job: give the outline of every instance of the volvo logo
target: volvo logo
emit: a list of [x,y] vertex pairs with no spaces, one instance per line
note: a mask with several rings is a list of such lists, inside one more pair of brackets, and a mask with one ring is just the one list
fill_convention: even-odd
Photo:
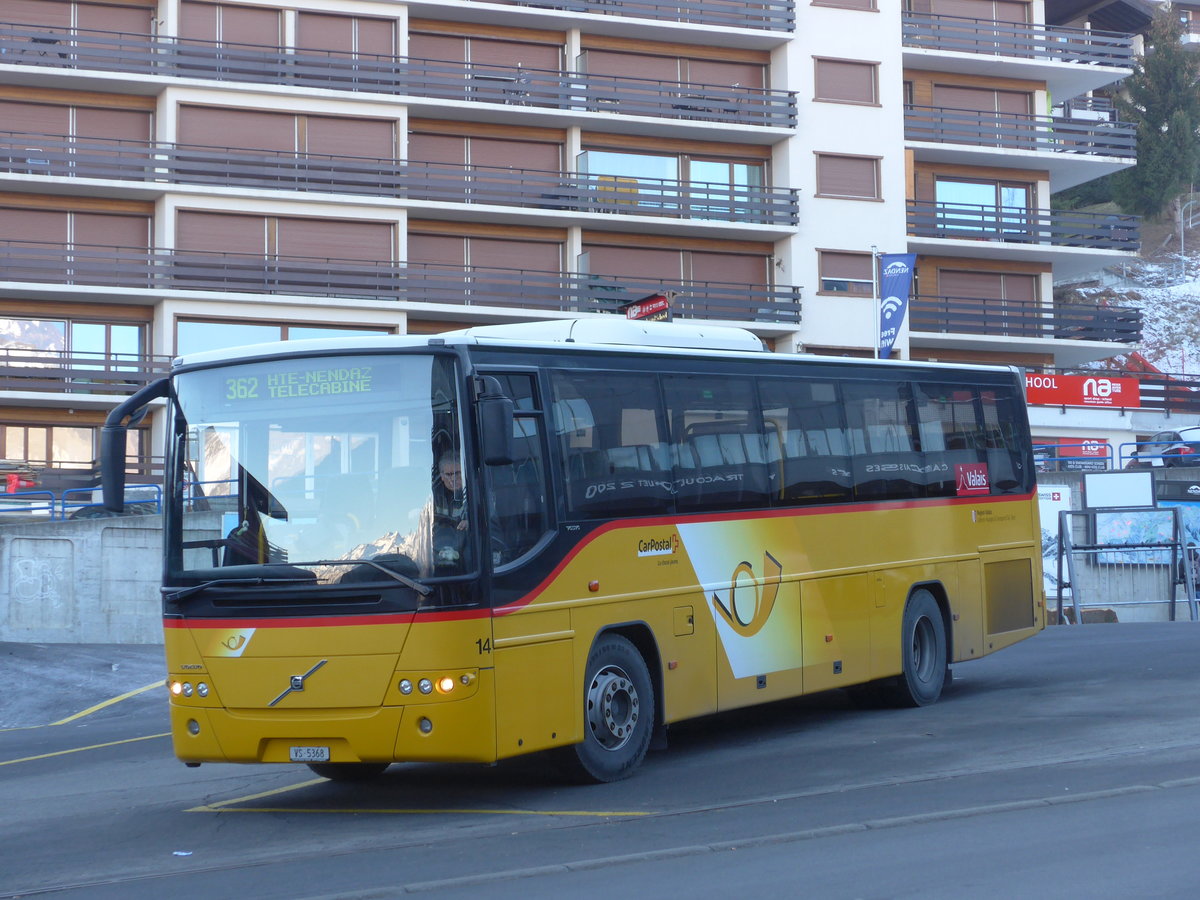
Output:
[[291,675],[289,685],[284,691],[268,704],[271,708],[276,705],[292,692],[300,692],[304,690],[305,681],[324,665],[328,661],[323,659],[317,663],[303,675]]

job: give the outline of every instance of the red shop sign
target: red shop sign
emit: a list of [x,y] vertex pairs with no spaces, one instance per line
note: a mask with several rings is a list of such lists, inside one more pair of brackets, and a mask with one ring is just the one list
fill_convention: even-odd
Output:
[[1045,374],[1026,374],[1027,401],[1031,404],[1123,408],[1140,408],[1140,387],[1137,379],[1100,376]]

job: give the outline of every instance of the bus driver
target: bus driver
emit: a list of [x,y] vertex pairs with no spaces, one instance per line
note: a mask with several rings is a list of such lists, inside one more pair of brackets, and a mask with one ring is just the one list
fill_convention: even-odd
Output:
[[438,463],[438,477],[433,486],[433,545],[435,562],[442,565],[457,563],[462,556],[468,527],[467,504],[459,455],[453,449],[442,453]]

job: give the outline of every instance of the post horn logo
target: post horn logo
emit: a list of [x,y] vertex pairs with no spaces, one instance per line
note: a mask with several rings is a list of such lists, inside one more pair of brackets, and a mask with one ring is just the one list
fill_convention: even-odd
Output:
[[752,637],[763,628],[773,609],[781,582],[782,566],[769,552],[764,551],[763,570],[765,575],[761,580],[755,577],[751,564],[746,561],[740,562],[732,574],[728,606],[714,593],[712,598],[715,608],[734,631],[742,637]]

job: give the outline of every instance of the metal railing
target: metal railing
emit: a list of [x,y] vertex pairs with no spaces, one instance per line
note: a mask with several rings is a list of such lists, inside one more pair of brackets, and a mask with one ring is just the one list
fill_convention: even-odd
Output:
[[914,332],[981,334],[1002,337],[1024,337],[1063,340],[1087,340],[1135,344],[1142,339],[1142,312],[1139,308],[1073,304],[1045,305],[1038,302],[922,295],[913,298],[910,305],[911,327]]
[[417,97],[564,110],[788,128],[796,126],[796,100],[793,92],[523,68],[365,54],[343,55],[335,51],[289,50],[271,46],[225,43],[77,29],[52,29],[0,24],[0,64],[252,83],[267,83],[311,88],[407,95]]
[[[32,490],[13,493],[0,493],[0,524],[4,524],[5,517],[44,516],[51,521],[83,518],[104,517],[111,515],[103,510],[103,504],[92,499],[101,490],[97,487],[65,489],[57,494],[49,490]],[[129,514],[148,514],[161,512],[162,486],[157,484],[127,484],[126,489],[126,507]]]
[[654,279],[577,274],[534,270],[306,257],[267,257],[249,254],[71,245],[0,240],[0,277],[3,281],[65,285],[92,285],[157,290],[218,291],[334,297],[357,297],[462,306],[503,306],[546,310],[614,312],[625,303],[667,290],[677,295],[671,306],[677,317],[799,323],[801,312],[799,287],[676,279]]
[[1136,149],[1136,126],[1131,123],[1113,121],[1097,122],[1060,117],[990,113],[965,110],[914,106],[907,106],[905,112],[905,140],[961,144],[984,147],[1070,154],[1095,155],[1133,159]]
[[272,190],[328,192],[469,204],[489,204],[582,212],[789,225],[798,222],[796,191],[790,189],[604,175],[587,175],[520,169],[234,148],[223,148],[128,140],[102,140],[36,133],[0,132],[0,173],[206,185],[239,186]]
[[913,236],[935,238],[997,241],[1001,242],[1129,251],[1138,250],[1140,238],[1140,217],[1125,215],[1105,215],[1072,211],[909,200],[907,209],[909,234]]
[[740,0],[488,0],[509,5],[613,16],[645,18],[668,21],[776,31],[792,31],[795,24],[794,0],[759,0],[755,2]]
[[166,373],[169,367],[170,357],[162,356],[63,351],[0,348],[0,391],[44,391],[74,393],[131,394]]
[[903,43],[905,47],[1012,57],[1078,65],[1125,67],[1132,65],[1134,35],[1032,23],[1014,23],[991,20],[910,12],[902,12]]
[[1048,472],[1087,471],[1106,470],[1112,468],[1115,460],[1112,446],[1107,441],[1091,441],[1076,443],[1033,444],[1036,471],[1040,473]]

